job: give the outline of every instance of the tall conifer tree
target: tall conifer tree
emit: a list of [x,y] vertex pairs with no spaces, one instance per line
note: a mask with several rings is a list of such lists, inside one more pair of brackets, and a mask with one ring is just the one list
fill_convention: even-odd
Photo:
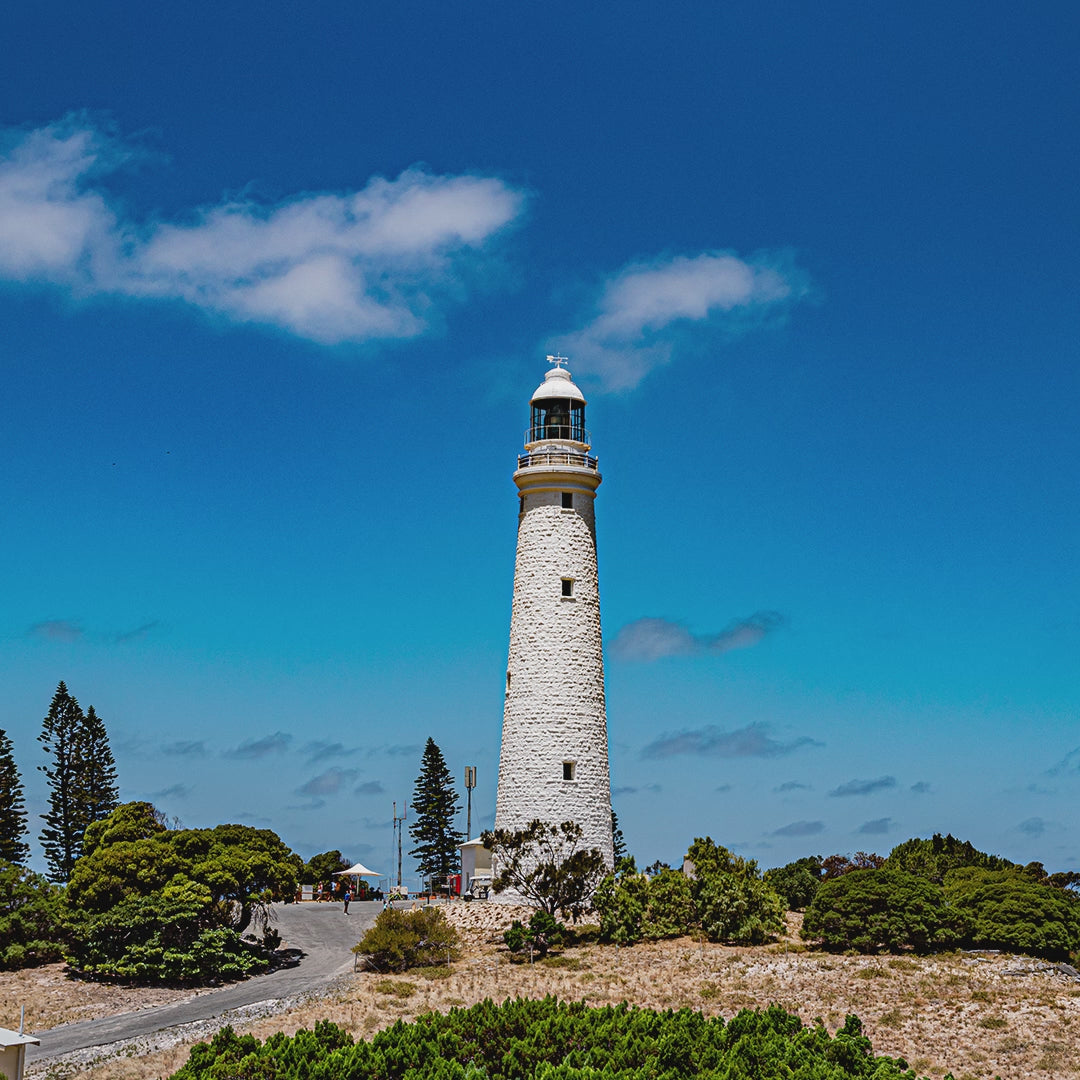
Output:
[[454,828],[454,819],[461,806],[454,788],[453,779],[440,750],[433,739],[428,737],[422,758],[421,771],[416,783],[411,805],[416,815],[415,821],[408,831],[418,846],[409,853],[415,857],[421,876],[437,884],[445,883],[448,876],[457,872],[459,864],[458,847],[464,835]]
[[29,855],[29,846],[23,839],[27,829],[27,817],[25,809],[23,785],[13,755],[12,744],[5,731],[0,728],[0,860],[21,865]]
[[65,683],[60,681],[38,738],[52,762],[38,767],[47,775],[49,790],[49,813],[42,815],[46,824],[40,835],[51,881],[66,882],[81,851],[82,836],[88,822],[84,805],[80,796],[81,747],[85,717],[77,701],[68,691]]
[[82,761],[79,780],[79,797],[84,807],[87,824],[107,817],[119,804],[119,796],[115,763],[104,724],[92,705],[87,709],[80,735],[80,748]]

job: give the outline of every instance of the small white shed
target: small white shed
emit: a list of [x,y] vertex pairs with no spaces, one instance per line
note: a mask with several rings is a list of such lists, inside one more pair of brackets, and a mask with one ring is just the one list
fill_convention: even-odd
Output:
[[479,878],[490,884],[492,872],[492,852],[485,846],[479,837],[460,845],[461,861],[461,891],[463,895],[471,890],[473,879]]
[[5,1028],[0,1028],[0,1076],[10,1080],[22,1080],[25,1060],[26,1045],[40,1045],[40,1040],[33,1036],[24,1034]]

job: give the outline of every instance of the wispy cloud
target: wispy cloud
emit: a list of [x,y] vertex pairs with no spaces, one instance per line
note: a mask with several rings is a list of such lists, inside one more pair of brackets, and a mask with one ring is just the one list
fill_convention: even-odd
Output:
[[421,752],[421,748],[420,744],[394,744],[373,749],[368,752],[369,756],[379,753],[382,753],[388,756],[404,756],[409,757],[417,755]]
[[844,783],[828,792],[829,797],[838,797],[861,796],[896,787],[897,782],[894,776],[884,776],[879,778],[866,780],[854,779]]
[[802,790],[812,790],[812,785],[793,780],[784,782],[772,789],[774,793],[783,793]]
[[358,770],[333,767],[313,777],[297,789],[297,794],[314,797],[324,797],[338,793],[344,786],[353,782],[358,774]]
[[813,821],[801,820],[785,825],[773,831],[770,835],[784,837],[803,837],[821,834],[825,830],[824,822],[817,820]]
[[128,642],[138,640],[146,636],[160,625],[158,620],[154,620],[142,624],[130,630],[122,632],[116,633],[113,638],[114,642],[119,644]]
[[925,794],[931,792],[931,786],[929,782],[923,781],[918,781],[910,786],[910,791],[917,794]]
[[1080,746],[1070,751],[1057,763],[1047,771],[1048,775],[1052,776],[1080,774]]
[[273,754],[283,753],[290,745],[293,736],[279,731],[258,739],[248,740],[234,748],[224,752],[223,756],[234,759],[260,759]]
[[860,835],[883,835],[888,833],[892,827],[892,820],[889,816],[864,822],[856,831]]
[[301,751],[306,757],[309,763],[317,763],[324,760],[348,758],[359,753],[359,748],[346,748],[341,742],[332,742],[321,740],[314,740],[305,744]]
[[717,785],[714,789],[715,792],[720,793],[725,793],[729,792],[734,789],[732,783],[723,783],[725,784]]
[[678,346],[714,344],[718,335],[741,332],[761,322],[763,318],[779,316],[808,291],[805,275],[797,269],[788,253],[766,253],[744,259],[726,251],[709,251],[693,255],[666,256],[626,265],[605,282],[583,326],[570,333],[554,336],[549,343],[573,359],[574,371],[598,375],[606,389],[615,391],[633,388],[653,369],[670,361]]
[[619,796],[636,794],[640,792],[658,793],[663,790],[662,785],[655,783],[652,783],[640,786],[624,786],[613,788],[611,794],[613,798]]
[[194,789],[189,785],[181,783],[177,783],[161,790],[150,793],[150,797],[164,799],[172,798],[183,799],[187,797]]
[[205,741],[178,741],[162,745],[161,750],[165,755],[187,757],[204,757],[207,753]]
[[386,789],[380,781],[375,780],[373,781],[366,781],[360,784],[354,789],[356,795],[369,795],[384,794]]
[[610,644],[612,656],[621,660],[651,662],[665,657],[726,652],[758,644],[764,637],[785,625],[785,619],[779,612],[762,611],[735,622],[719,632],[702,634],[694,634],[681,623],[657,617],[644,617],[623,626]]
[[1042,817],[1032,817],[1020,822],[1016,827],[1020,831],[1029,836],[1034,837],[1040,836],[1047,830],[1047,823]]
[[72,642],[80,640],[84,637],[84,630],[80,624],[68,620],[47,620],[35,624],[28,628],[27,636],[58,642]]
[[785,741],[773,738],[769,724],[758,722],[729,732],[712,725],[665,735],[644,747],[640,755],[645,758],[664,758],[682,754],[728,758],[751,757],[777,757],[786,755],[804,747],[822,746],[823,744],[807,736]]
[[440,176],[412,167],[393,179],[376,177],[353,191],[303,193],[269,204],[245,197],[191,210],[177,223],[132,220],[102,182],[139,153],[83,114],[37,129],[0,131],[0,280],[51,283],[78,297],[106,294],[149,300],[180,301],[231,320],[271,326],[325,344],[415,337],[428,329],[443,306],[461,297],[467,283],[483,270],[482,258],[495,236],[521,214],[525,196],[497,178],[474,175]]

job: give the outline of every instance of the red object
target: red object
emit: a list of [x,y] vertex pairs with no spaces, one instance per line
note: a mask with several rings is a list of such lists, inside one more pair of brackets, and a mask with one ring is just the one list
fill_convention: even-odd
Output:
[[451,888],[453,895],[461,895],[461,884],[462,880],[460,874],[456,875],[453,875],[451,879]]

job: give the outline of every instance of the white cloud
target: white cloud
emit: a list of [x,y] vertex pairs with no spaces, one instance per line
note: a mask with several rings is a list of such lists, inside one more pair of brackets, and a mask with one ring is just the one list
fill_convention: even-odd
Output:
[[784,255],[762,255],[746,260],[727,252],[706,252],[693,256],[678,256],[627,265],[605,283],[590,320],[579,330],[552,338],[550,344],[571,357],[575,371],[599,376],[607,390],[633,389],[650,370],[669,361],[676,346],[691,332],[722,327],[727,333],[742,329],[766,313],[774,314],[807,293],[804,277]]
[[38,281],[68,287],[78,295],[104,294],[178,300],[238,321],[270,325],[325,344],[412,337],[423,333],[438,316],[441,304],[461,296],[466,278],[477,268],[486,245],[522,212],[525,196],[496,178],[477,176],[438,176],[414,167],[391,179],[375,177],[357,192],[301,194],[269,206],[250,200],[233,200],[185,214],[186,223],[138,222],[126,217],[100,185],[102,175],[115,172],[128,156],[125,147],[79,116],[29,132],[7,133],[0,156],[0,277],[17,282]]

